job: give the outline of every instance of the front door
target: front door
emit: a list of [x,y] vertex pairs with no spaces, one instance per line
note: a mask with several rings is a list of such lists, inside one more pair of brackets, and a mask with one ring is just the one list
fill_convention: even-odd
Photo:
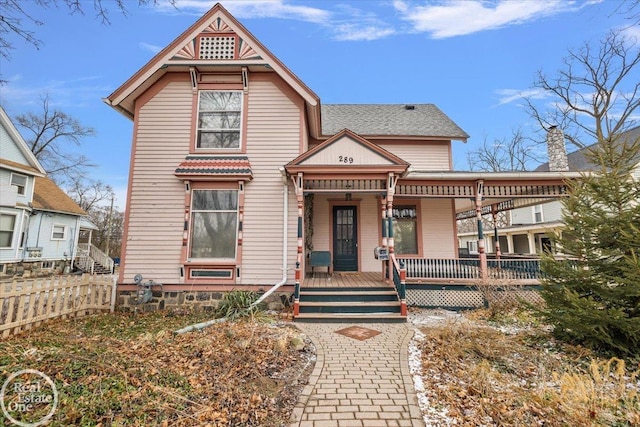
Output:
[[357,212],[355,206],[334,206],[333,211],[333,267],[334,271],[358,271],[357,230]]

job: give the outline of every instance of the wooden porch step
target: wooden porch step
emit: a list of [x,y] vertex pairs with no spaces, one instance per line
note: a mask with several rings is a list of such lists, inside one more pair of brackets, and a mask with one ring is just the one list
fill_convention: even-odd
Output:
[[401,313],[401,303],[397,301],[370,301],[364,302],[342,301],[301,302],[299,306],[300,313],[350,313],[355,314],[362,313],[366,314],[387,313]]
[[295,317],[294,321],[299,322],[305,322],[309,323],[313,322],[318,323],[406,323],[407,319],[399,313],[301,313]]
[[306,302],[356,302],[379,301],[398,301],[397,296],[397,292],[394,290],[370,290],[354,292],[337,291],[331,290],[319,291],[315,290],[309,291],[300,291],[300,299]]
[[387,285],[374,285],[364,287],[313,287],[301,289],[297,312],[294,321],[307,322],[364,322],[368,323],[383,322],[406,322],[406,316],[402,316],[402,305],[394,288]]

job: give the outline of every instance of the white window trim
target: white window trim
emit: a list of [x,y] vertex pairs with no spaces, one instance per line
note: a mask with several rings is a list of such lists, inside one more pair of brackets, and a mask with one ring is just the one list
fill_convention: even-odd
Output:
[[[26,195],[27,191],[28,181],[28,176],[26,175],[21,174],[12,172],[11,174],[10,181],[10,185],[15,186],[18,188],[18,195],[22,196]],[[21,186],[14,184],[14,177],[22,177],[25,179],[25,183],[23,187],[23,191],[21,194],[20,190]]]
[[[537,205],[532,206],[533,218],[533,223],[540,223],[544,222],[544,215],[542,205],[539,204]],[[537,221],[536,216],[537,213],[541,214],[540,215],[540,221]]]
[[14,248],[14,244],[16,240],[16,235],[20,234],[17,231],[18,221],[18,214],[13,212],[1,212],[3,216],[13,216],[14,218],[14,225],[13,227],[11,239],[10,246],[0,246],[0,248],[5,249],[7,249]]
[[[243,149],[243,134],[244,112],[245,108],[244,103],[244,96],[242,90],[223,89],[218,90],[214,89],[203,89],[198,91],[197,108],[195,132],[195,149],[201,151],[232,152],[241,152]],[[199,127],[200,115],[200,94],[204,92],[215,92],[240,93],[240,125],[238,130],[239,138],[238,147],[232,148],[225,148],[203,147],[199,147],[199,134],[202,129]],[[208,130],[217,130],[215,129],[205,129]],[[236,110],[228,110],[232,112]]]
[[[51,239],[51,240],[62,241],[66,239],[67,235],[67,231],[68,227],[66,225],[60,224],[52,224]],[[54,237],[54,235],[56,232],[56,227],[62,227],[63,229],[63,236],[62,238]]]

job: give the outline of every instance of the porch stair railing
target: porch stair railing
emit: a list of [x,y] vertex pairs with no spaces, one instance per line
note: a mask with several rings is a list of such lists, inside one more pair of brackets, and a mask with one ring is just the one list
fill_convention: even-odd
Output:
[[407,314],[406,286],[407,271],[405,265],[404,260],[400,260],[396,259],[395,255],[391,254],[390,258],[392,269],[393,282],[397,292],[399,300],[401,304],[401,314],[406,317]]
[[80,243],[78,247],[77,255],[75,260],[76,266],[85,272],[92,274],[112,274],[114,267],[114,260],[94,245],[90,243]]

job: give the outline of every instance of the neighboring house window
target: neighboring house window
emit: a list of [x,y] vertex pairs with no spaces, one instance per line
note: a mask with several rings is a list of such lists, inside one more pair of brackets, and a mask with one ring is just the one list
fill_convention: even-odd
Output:
[[210,149],[240,149],[240,136],[242,109],[242,92],[238,91],[200,91],[199,95],[197,141],[197,148]]
[[474,253],[478,252],[477,241],[468,241],[467,244],[467,248],[470,253]]
[[27,176],[13,173],[11,175],[11,185],[13,185],[17,187],[18,191],[17,191],[19,195],[24,195],[26,190],[27,180]]
[[66,235],[66,226],[62,225],[53,225],[51,239],[54,240],[64,240]]
[[537,223],[543,222],[543,218],[542,205],[534,205],[534,222]]
[[190,258],[221,259],[235,259],[236,253],[238,218],[238,190],[194,190],[192,200],[191,243]]
[[0,214],[0,247],[5,248],[10,248],[12,245],[16,220],[16,215]]
[[402,255],[412,254],[414,255],[418,254],[417,223],[417,210],[416,205],[405,205],[403,206],[394,206],[393,211],[394,225],[393,229],[394,233],[394,243],[395,253]]

